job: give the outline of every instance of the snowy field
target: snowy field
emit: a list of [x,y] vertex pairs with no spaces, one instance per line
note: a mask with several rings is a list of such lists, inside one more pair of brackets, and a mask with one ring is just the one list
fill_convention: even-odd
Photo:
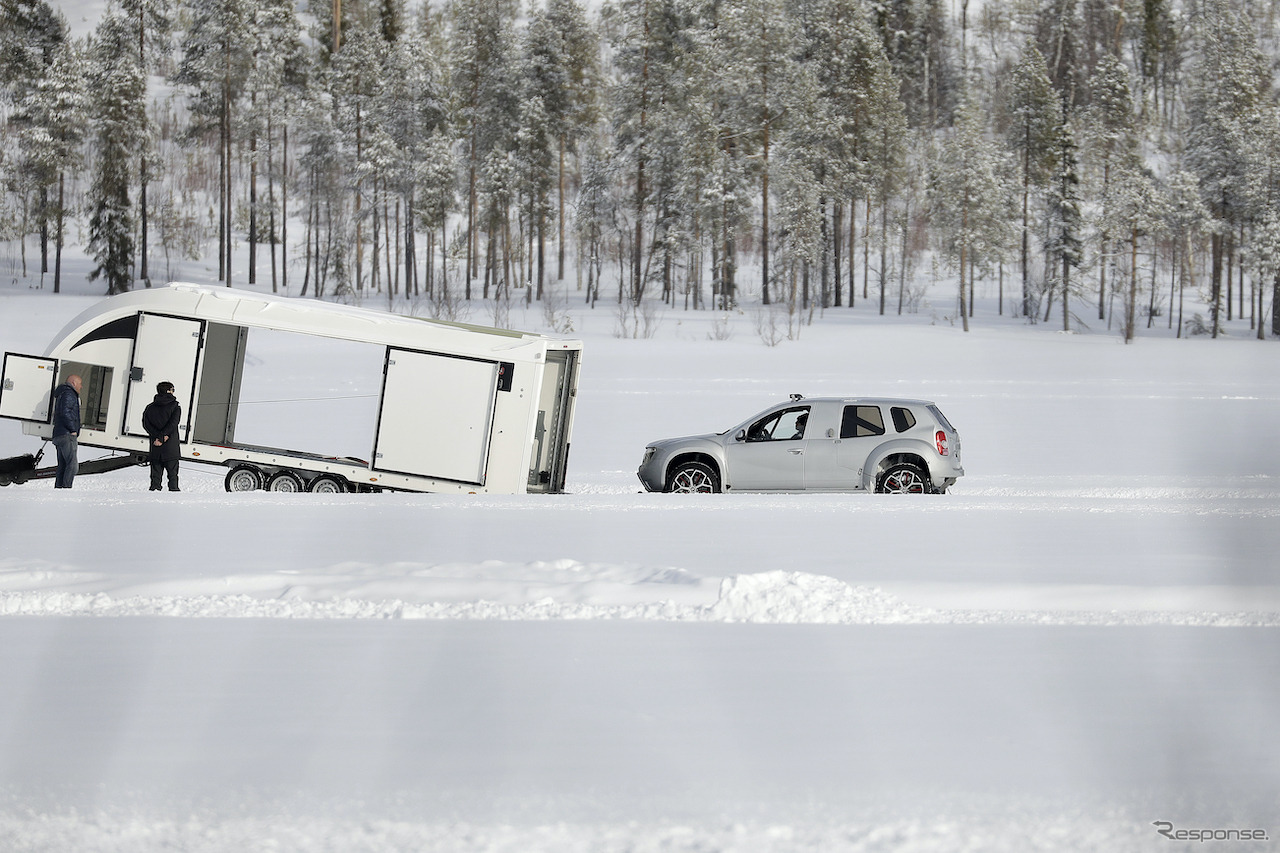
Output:
[[[566,496],[292,495],[223,492],[222,470],[183,463],[183,494],[148,494],[144,468],[79,479],[70,493],[40,481],[0,491],[0,851],[1082,851],[1278,849],[1280,804],[1280,351],[1236,326],[1224,341],[1146,336],[1130,347],[1102,332],[1067,335],[986,314],[966,336],[937,309],[900,319],[839,310],[773,349],[761,343],[755,314],[663,313],[652,340],[619,339],[613,307],[566,309],[586,347]],[[967,474],[946,497],[642,495],[634,472],[649,439],[725,428],[791,393],[917,396],[936,401],[961,433]],[[46,293],[0,284],[0,350],[36,353],[93,297]],[[16,422],[0,421],[0,457],[36,450]],[[538,331],[544,312],[514,308],[510,325]],[[307,361],[269,346],[258,355],[267,368]],[[1206,844],[1164,838],[1180,829],[1222,831]],[[260,391],[287,397],[288,375]]]

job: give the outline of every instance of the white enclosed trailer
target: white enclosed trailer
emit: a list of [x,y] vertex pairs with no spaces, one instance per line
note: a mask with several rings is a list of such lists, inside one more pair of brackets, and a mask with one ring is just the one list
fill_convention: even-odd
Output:
[[[395,489],[405,491],[515,493],[564,491],[582,343],[553,337],[428,320],[300,298],[282,298],[226,288],[175,284],[105,299],[67,324],[42,357],[5,352],[0,388],[0,416],[23,421],[27,435],[52,436],[52,391],[72,373],[81,376],[82,429],[79,444],[137,455],[148,452],[141,417],[160,380],[174,382],[182,409],[180,438],[183,460],[227,466],[227,490],[324,491]],[[307,353],[323,339],[337,347],[340,359],[352,350],[381,363],[362,414],[356,413],[359,450],[300,447],[294,441],[301,425],[296,412],[276,423],[258,417],[257,433],[236,439],[243,410],[261,402],[240,399],[246,373],[272,369],[260,359],[245,360],[256,335],[283,334]],[[273,386],[308,387],[302,375],[272,376]]]

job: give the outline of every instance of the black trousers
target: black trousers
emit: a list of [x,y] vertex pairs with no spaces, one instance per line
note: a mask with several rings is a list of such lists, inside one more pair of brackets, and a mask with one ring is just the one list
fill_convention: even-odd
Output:
[[163,460],[153,458],[150,462],[150,490],[161,490],[162,475],[167,473],[168,489],[172,491],[179,491],[179,482],[178,477],[179,459]]

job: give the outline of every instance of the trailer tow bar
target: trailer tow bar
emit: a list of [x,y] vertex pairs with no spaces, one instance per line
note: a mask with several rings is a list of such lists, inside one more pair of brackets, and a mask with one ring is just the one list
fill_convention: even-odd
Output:
[[[0,486],[7,486],[12,483],[21,484],[33,479],[53,479],[57,472],[56,467],[36,468],[44,452],[43,446],[37,455],[27,454],[0,460]],[[78,462],[77,475],[99,474],[148,463],[148,456],[140,453],[129,453],[119,456],[112,456]]]

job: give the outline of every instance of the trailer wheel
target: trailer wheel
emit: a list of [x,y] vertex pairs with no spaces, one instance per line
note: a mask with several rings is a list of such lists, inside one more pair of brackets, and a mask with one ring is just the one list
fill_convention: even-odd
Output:
[[278,471],[268,479],[265,487],[267,491],[276,492],[303,492],[304,488],[301,478],[294,472],[286,469]]
[[313,479],[308,486],[308,492],[324,494],[333,494],[346,493],[352,490],[346,480],[335,475],[323,474]]
[[262,488],[263,482],[262,473],[255,467],[244,463],[233,467],[226,476],[224,484],[226,491],[231,492],[253,491]]

